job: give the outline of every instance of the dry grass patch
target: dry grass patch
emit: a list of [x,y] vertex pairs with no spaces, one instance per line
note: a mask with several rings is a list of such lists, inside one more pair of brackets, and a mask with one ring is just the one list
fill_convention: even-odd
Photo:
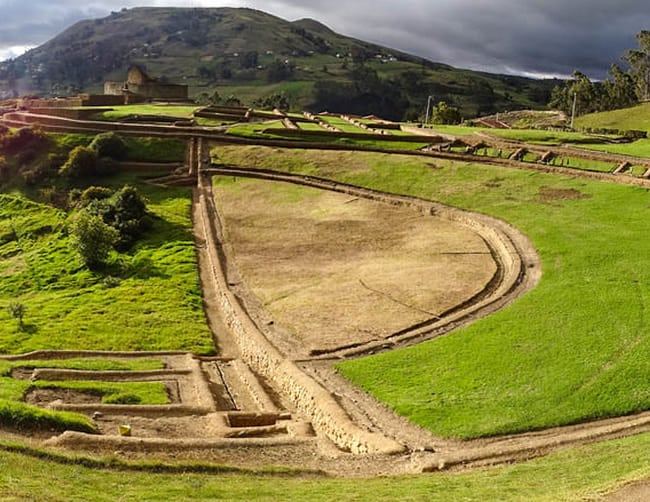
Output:
[[421,322],[429,320],[481,291],[496,272],[496,266],[483,240],[472,231],[437,217],[423,215],[411,209],[397,207],[351,196],[281,183],[221,177],[215,180],[215,197],[225,221],[226,234],[234,252],[236,262],[246,284],[280,325],[301,340],[308,351],[333,350],[340,347],[380,339]]

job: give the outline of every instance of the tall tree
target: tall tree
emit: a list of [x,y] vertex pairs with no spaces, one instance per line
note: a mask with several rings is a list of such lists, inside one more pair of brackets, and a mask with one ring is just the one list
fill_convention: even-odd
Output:
[[604,82],[604,86],[605,92],[608,98],[607,108],[610,109],[622,108],[633,105],[637,100],[635,81],[631,72],[625,72],[620,66],[613,64],[609,71],[611,79]]
[[633,71],[634,78],[637,86],[637,96],[642,100],[648,100],[650,97],[650,31],[644,30],[635,35],[639,46],[637,49],[628,50],[623,59],[629,64]]

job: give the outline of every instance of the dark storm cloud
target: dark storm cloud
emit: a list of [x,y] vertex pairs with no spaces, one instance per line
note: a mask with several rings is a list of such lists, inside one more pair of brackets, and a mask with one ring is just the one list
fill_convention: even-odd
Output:
[[358,0],[345,2],[314,0],[234,0],[228,1],[194,0],[150,1],[144,0],[113,2],[98,0],[82,2],[69,0],[0,0],[0,53],[9,47],[41,44],[78,19],[107,15],[112,10],[141,5],[209,6],[245,6],[266,11],[291,20],[311,16],[338,32],[392,47],[440,62],[494,72],[523,73],[538,75],[567,75],[577,68],[594,77],[603,77],[612,62],[616,62],[624,51],[635,46],[634,34],[643,29],[650,29],[650,10],[645,2],[637,0],[454,0]]

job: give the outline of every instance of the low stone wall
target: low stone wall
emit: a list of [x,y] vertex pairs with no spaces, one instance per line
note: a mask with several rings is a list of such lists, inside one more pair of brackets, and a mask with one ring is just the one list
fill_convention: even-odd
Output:
[[209,180],[199,179],[199,198],[201,221],[195,223],[201,225],[206,238],[208,254],[213,277],[218,295],[218,301],[225,320],[237,340],[243,359],[256,372],[270,381],[282,395],[290,399],[299,411],[309,417],[315,430],[325,435],[339,447],[356,454],[396,454],[404,451],[404,446],[385,436],[362,429],[355,424],[327,390],[300,370],[294,362],[285,359],[281,353],[271,344],[253,322],[229,289],[218,251],[216,218],[217,214],[213,199]]

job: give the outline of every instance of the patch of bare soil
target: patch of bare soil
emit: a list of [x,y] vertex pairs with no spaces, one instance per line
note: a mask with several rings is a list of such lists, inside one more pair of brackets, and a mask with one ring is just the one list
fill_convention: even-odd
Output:
[[246,285],[273,319],[275,325],[285,329],[310,352],[320,352],[386,338],[399,331],[432,319],[480,292],[496,273],[497,267],[488,247],[480,236],[466,227],[435,216],[424,215],[411,209],[331,192],[281,183],[240,179],[236,183],[216,185],[215,195],[225,222],[225,231],[239,272]]
[[583,193],[576,189],[563,189],[547,187],[540,187],[539,197],[542,202],[549,202],[565,200],[578,200],[591,198],[591,195]]
[[627,485],[614,492],[607,495],[602,498],[602,502],[647,502],[650,498],[650,480],[646,480]]
[[69,389],[51,388],[34,388],[26,393],[25,398],[26,403],[42,407],[46,407],[51,403],[58,401],[68,404],[92,404],[101,403],[103,397],[96,394]]

